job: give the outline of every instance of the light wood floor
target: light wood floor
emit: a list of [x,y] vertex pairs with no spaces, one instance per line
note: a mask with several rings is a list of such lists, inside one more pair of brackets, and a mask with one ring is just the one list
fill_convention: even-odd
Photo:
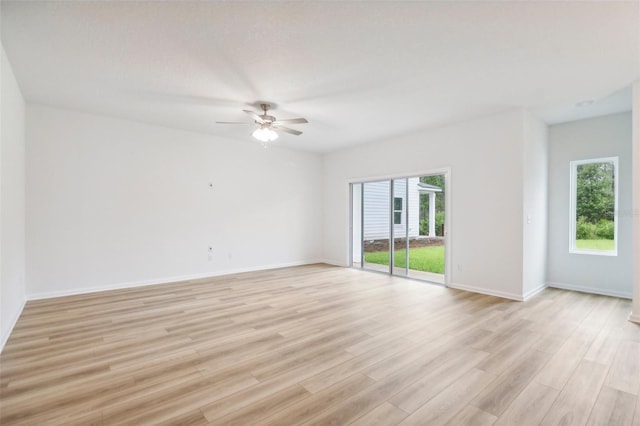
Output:
[[640,327],[627,321],[631,303],[627,300],[549,289],[525,304],[352,269],[315,265],[172,284],[29,302],[1,356],[1,424],[60,425],[120,424],[321,425],[556,425],[640,425]]

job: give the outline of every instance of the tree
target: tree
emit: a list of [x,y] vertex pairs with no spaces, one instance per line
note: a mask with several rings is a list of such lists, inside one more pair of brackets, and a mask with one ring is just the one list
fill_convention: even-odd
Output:
[[615,204],[614,195],[614,171],[613,164],[609,162],[600,162],[577,165],[576,208],[576,218],[591,223],[596,224],[603,220],[614,221],[614,215]]

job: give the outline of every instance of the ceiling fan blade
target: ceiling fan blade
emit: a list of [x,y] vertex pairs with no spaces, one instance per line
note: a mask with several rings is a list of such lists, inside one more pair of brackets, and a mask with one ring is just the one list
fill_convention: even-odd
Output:
[[238,124],[249,125],[253,125],[256,123],[239,122],[223,122],[217,121],[216,124]]
[[304,118],[296,118],[292,119],[284,119],[273,122],[273,124],[299,124],[308,123],[308,120]]
[[264,122],[264,121],[259,115],[252,111],[248,110],[243,110],[243,112],[244,112],[254,119],[256,121],[261,124],[265,123]]
[[282,126],[273,126],[273,125],[271,126],[277,130],[289,133],[295,135],[299,135],[303,132],[296,130],[286,127]]

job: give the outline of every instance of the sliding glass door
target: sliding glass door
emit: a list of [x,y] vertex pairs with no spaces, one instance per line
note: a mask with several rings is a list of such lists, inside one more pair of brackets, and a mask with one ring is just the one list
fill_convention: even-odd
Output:
[[445,262],[445,191],[446,178],[445,174],[439,174],[357,183],[351,184],[352,192],[352,266],[360,268],[384,272],[444,284]]

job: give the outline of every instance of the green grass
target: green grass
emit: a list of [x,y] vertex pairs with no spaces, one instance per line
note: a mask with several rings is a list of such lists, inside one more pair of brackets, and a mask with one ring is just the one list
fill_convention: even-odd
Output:
[[[444,274],[444,246],[429,246],[431,247],[411,248],[409,252],[409,269]],[[365,262],[385,265],[389,265],[389,253],[385,251],[383,252],[377,252],[365,253]],[[395,253],[395,266],[403,269],[406,265],[406,257],[405,250],[397,250]]]
[[576,248],[579,249],[595,250],[612,251],[614,250],[614,240],[600,239],[602,240],[576,240]]

